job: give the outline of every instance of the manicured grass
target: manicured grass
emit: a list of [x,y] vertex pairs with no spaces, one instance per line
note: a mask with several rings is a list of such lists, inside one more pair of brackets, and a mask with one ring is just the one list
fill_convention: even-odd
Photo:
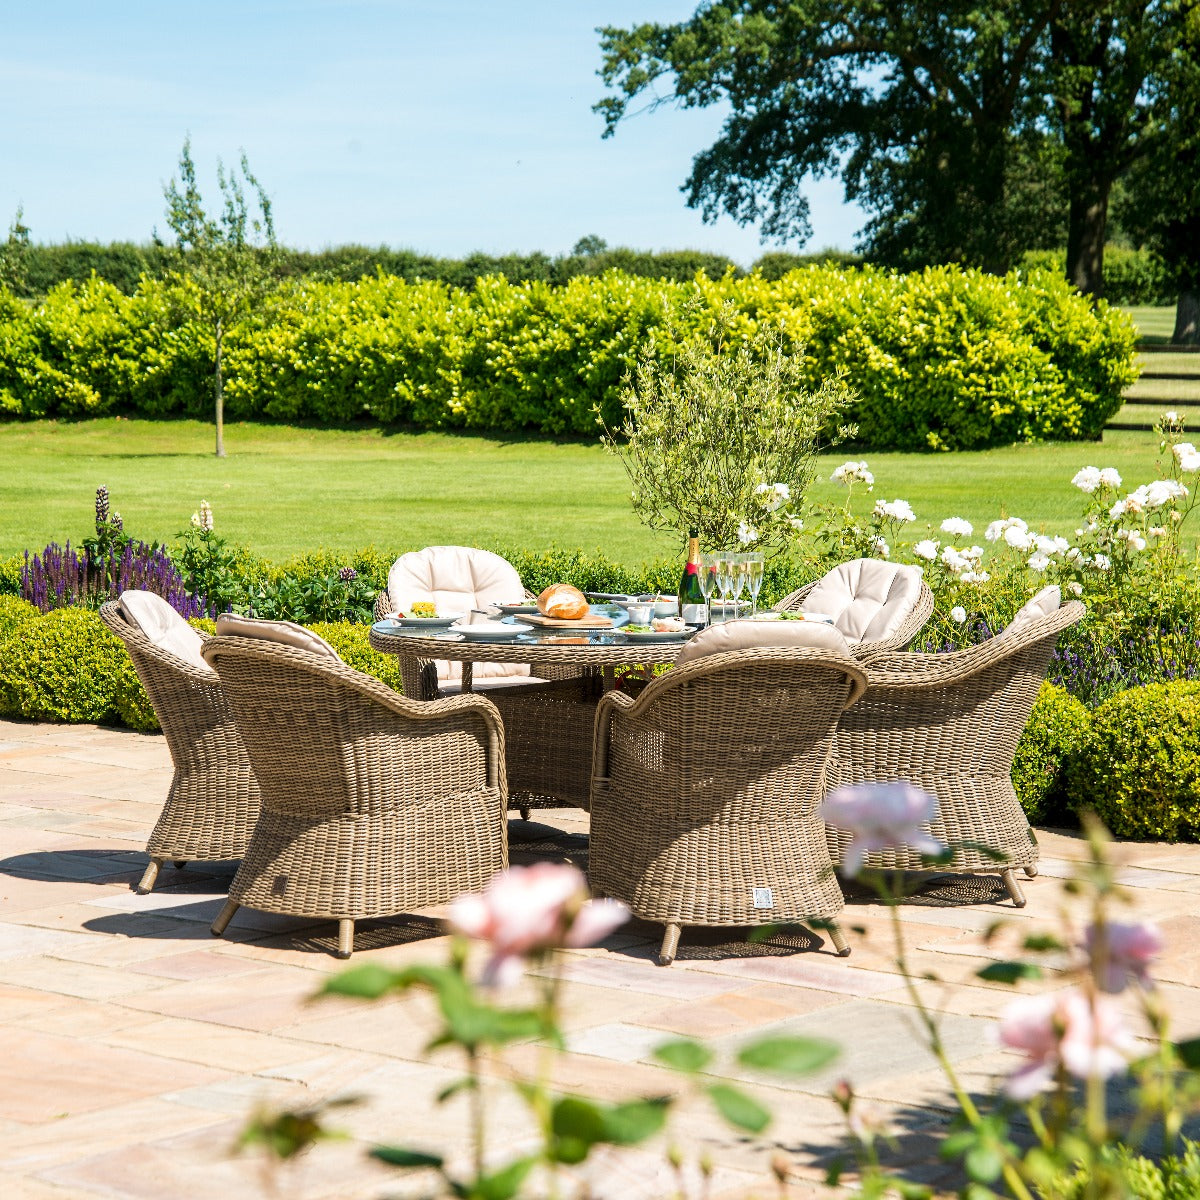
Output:
[[1174,331],[1175,306],[1121,306],[1122,310],[1132,317],[1137,327],[1141,339],[1152,344],[1168,343]]
[[[227,459],[214,459],[211,427],[203,422],[105,419],[83,422],[0,423],[0,556],[39,549],[51,540],[76,542],[91,531],[94,490],[105,484],[129,531],[146,540],[168,540],[186,526],[201,497],[212,502],[218,531],[276,562],[321,547],[350,551],[373,544],[389,552],[438,543],[592,549],[628,565],[679,552],[676,538],[646,530],[632,515],[623,467],[598,446],[427,433],[390,435],[377,429],[328,431],[242,423],[227,426]],[[1019,515],[1048,533],[1070,535],[1078,524],[1083,496],[1068,481],[1082,465],[1116,466],[1130,487],[1153,478],[1158,450],[1154,434],[1109,432],[1102,443],[1055,444],[942,455],[836,451],[823,462],[813,496],[837,501],[846,493],[827,480],[832,467],[849,457],[866,459],[877,480],[874,495],[857,497],[854,508],[865,511],[876,499],[908,499],[918,516],[908,540],[917,540],[951,514],[968,518],[978,530],[999,515]]]

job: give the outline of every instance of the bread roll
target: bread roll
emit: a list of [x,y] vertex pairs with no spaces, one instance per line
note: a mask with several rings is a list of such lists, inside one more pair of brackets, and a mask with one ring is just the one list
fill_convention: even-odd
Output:
[[585,617],[588,613],[588,602],[583,593],[571,585],[558,583],[551,585],[540,594],[537,601],[538,611],[545,616],[558,619],[573,620]]

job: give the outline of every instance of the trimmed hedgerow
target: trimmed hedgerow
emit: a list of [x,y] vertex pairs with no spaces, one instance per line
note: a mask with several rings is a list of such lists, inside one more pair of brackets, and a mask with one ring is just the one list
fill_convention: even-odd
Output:
[[1011,774],[1017,794],[1030,822],[1036,825],[1055,824],[1074,819],[1069,813],[1066,794],[1066,770],[1088,732],[1090,724],[1088,711],[1081,702],[1060,688],[1043,683],[1029,721],[1018,745]]
[[[1081,297],[1055,272],[1012,273],[1001,278],[949,265],[907,275],[818,264],[769,280],[760,275],[674,282],[616,272],[573,278],[562,286],[485,276],[470,290],[385,276],[350,283],[305,281],[286,284],[252,320],[230,331],[225,347],[227,415],[337,424],[368,418],[382,423],[598,436],[597,413],[614,428],[621,420],[620,384],[647,339],[668,356],[677,337],[706,333],[718,308],[733,307],[732,342],[767,327],[804,358],[808,387],[840,371],[860,399],[853,413],[862,443],[881,449],[964,449],[1032,440],[1093,437],[1117,409],[1133,375],[1134,325],[1119,312]],[[211,336],[186,318],[179,285],[146,278],[132,297],[99,279],[59,285],[35,308],[0,295],[0,414],[81,416],[113,411],[206,416],[211,406]]]
[[1067,798],[1074,809],[1093,808],[1115,836],[1140,840],[1200,841],[1200,682],[1178,681],[1129,689],[1105,701],[1091,715],[1090,727],[1068,769]]

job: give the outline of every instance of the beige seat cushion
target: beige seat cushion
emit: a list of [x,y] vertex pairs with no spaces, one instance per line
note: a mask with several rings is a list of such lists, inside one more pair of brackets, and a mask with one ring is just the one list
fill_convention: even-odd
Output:
[[331,645],[317,634],[297,624],[287,621],[258,619],[231,614],[221,614],[216,621],[216,634],[256,638],[293,647],[340,661],[340,657]]
[[125,590],[119,598],[120,607],[126,618],[139,629],[152,644],[182,660],[189,666],[208,674],[215,674],[201,656],[203,639],[167,601],[155,593],[142,590]]
[[[416,602],[433,602],[439,613],[469,613],[474,609],[486,609],[489,604],[515,602],[524,596],[525,590],[517,570],[501,556],[481,549],[457,546],[436,546],[403,555],[393,564],[388,577],[388,595],[394,609],[405,612]],[[530,676],[529,664],[477,662],[473,671],[475,680]],[[437,665],[439,685],[460,682],[461,664],[438,660]]]
[[801,606],[802,611],[826,614],[833,617],[835,626],[851,644],[876,641],[892,635],[913,612],[919,600],[922,578],[921,568],[871,559],[856,559],[839,565],[822,578],[805,598]]
[[1042,589],[1017,612],[1007,626],[995,636],[1002,637],[1009,636],[1038,620],[1057,611],[1061,604],[1061,588],[1056,585],[1049,585]]
[[763,621],[734,620],[711,626],[699,633],[683,646],[676,661],[677,667],[713,654],[746,649],[772,647],[820,649],[845,658],[848,664],[854,665],[846,639],[836,628],[824,622],[796,620]]

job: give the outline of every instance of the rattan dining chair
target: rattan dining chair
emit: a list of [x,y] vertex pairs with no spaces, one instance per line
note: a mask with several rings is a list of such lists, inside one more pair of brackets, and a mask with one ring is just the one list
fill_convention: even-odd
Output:
[[334,653],[220,631],[204,645],[204,657],[218,672],[262,789],[262,812],[212,932],[220,936],[240,906],[289,915],[334,920],[339,922],[338,955],[346,958],[352,953],[355,920],[391,916],[447,901],[464,892],[480,889],[507,864],[503,725],[496,710],[484,696],[464,696],[428,702],[413,701],[345,665]]
[[[565,798],[586,796],[595,705],[604,687],[597,671],[576,666],[542,666],[535,674],[527,664],[483,663],[473,665],[470,688],[487,695],[496,705],[505,724],[509,803],[527,820],[533,809],[564,806]],[[389,572],[388,587],[377,596],[374,611],[376,621],[417,601],[433,602],[442,611],[486,610],[490,604],[535,598],[524,586],[515,568],[498,554],[472,547],[436,546],[400,556]],[[455,662],[399,658],[405,695],[426,700],[459,693],[462,686],[462,664]]]
[[846,638],[853,655],[858,658],[883,650],[902,650],[907,648],[929,619],[934,609],[934,597],[919,567],[870,559],[855,559],[837,566],[823,577],[791,593],[774,606],[777,611],[819,612],[833,617],[835,626]]
[[260,811],[259,788],[218,676],[200,655],[204,639],[161,597],[145,591],[127,591],[117,600],[101,605],[100,621],[123,642],[160,722],[175,769],[165,803],[146,846],[150,861],[136,890],[143,894],[152,891],[164,862],[237,860],[241,859]]
[[[868,684],[864,698],[840,721],[827,774],[829,790],[844,784],[905,780],[933,793],[939,802],[937,818],[926,828],[938,842],[955,846],[952,859],[938,870],[999,875],[1016,907],[1026,902],[1015,872],[1021,868],[1031,879],[1037,872],[1038,845],[1010,779],[1014,756],[1060,633],[1083,618],[1086,609],[1078,600],[1059,607],[1059,589],[1045,588],[995,637],[964,650],[939,654],[882,652],[864,661]],[[919,871],[931,869],[920,855],[902,846],[869,853],[866,865],[881,870]],[[828,829],[830,856],[839,863],[851,837],[832,825]],[[981,847],[1003,856],[999,862]]]
[[862,694],[866,677],[837,631],[816,623],[763,623],[736,621],[713,627],[694,638],[671,671],[650,683],[636,700],[616,691],[603,696],[596,715],[591,799],[590,880],[596,893],[624,900],[638,917],[666,925],[658,962],[666,967],[675,959],[682,925],[737,926],[822,920],[840,956],[850,951],[833,918],[843,909],[843,898],[832,868],[818,807],[838,717]]

